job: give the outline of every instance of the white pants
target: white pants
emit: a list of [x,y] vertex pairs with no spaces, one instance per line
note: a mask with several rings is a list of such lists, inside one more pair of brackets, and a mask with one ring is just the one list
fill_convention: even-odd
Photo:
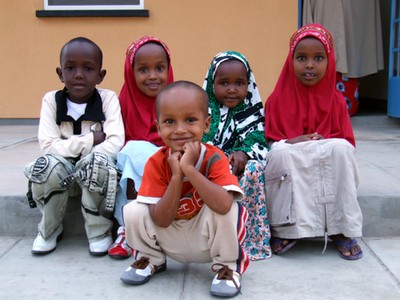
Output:
[[269,154],[266,170],[266,183],[268,211],[270,224],[272,232],[272,236],[282,238],[293,239],[324,236],[326,232],[329,235],[342,234],[348,237],[358,237],[362,235],[362,213],[358,203],[357,196],[358,174],[354,155],[356,150],[350,143],[343,139],[325,139],[323,140],[313,141],[291,144],[279,142],[274,144]]

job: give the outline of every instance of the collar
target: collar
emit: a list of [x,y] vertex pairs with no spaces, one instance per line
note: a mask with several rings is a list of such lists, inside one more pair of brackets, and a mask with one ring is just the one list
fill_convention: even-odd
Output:
[[[88,100],[84,115],[82,115],[77,121],[93,121],[101,123],[105,121],[105,116],[103,110],[101,97],[97,89],[95,89],[92,97]],[[67,105],[67,100],[68,92],[66,88],[62,89],[64,90],[57,91],[55,96],[56,106],[56,122],[59,126],[63,122],[71,122],[72,118],[67,115],[68,110]]]

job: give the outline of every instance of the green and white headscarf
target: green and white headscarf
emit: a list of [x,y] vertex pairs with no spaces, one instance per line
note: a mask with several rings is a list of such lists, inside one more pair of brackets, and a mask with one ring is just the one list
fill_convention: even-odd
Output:
[[[233,51],[226,51],[216,55],[212,61],[206,76],[203,86],[209,97],[210,101],[209,113],[211,117],[210,132],[203,137],[203,141],[210,143],[218,147],[227,155],[240,150],[247,154],[250,159],[265,161],[266,155],[269,149],[265,140],[264,133],[265,128],[264,111],[260,95],[252,72],[247,60],[241,53]],[[244,101],[232,109],[222,104],[216,99],[214,91],[214,83],[215,75],[219,66],[224,62],[229,60],[238,60],[244,64],[248,73],[248,92]]]

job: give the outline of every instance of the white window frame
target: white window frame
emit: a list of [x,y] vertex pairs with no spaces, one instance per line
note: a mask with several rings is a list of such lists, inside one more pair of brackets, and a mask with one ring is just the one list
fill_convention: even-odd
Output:
[[135,5],[87,5],[81,4],[83,5],[49,5],[48,0],[44,0],[44,10],[52,11],[57,10],[90,10],[140,10],[144,9],[144,0],[139,0],[139,4]]

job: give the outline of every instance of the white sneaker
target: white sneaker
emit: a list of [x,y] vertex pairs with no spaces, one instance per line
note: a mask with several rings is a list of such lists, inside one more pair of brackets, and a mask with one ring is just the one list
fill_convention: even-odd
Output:
[[89,251],[91,255],[96,256],[103,256],[107,254],[109,249],[113,243],[112,237],[111,236],[107,236],[105,237],[92,242],[89,242]]
[[42,236],[40,232],[38,234],[34,241],[31,252],[34,254],[39,255],[44,255],[49,253],[55,250],[58,241],[62,238],[63,228],[62,223],[49,238],[45,239]]

